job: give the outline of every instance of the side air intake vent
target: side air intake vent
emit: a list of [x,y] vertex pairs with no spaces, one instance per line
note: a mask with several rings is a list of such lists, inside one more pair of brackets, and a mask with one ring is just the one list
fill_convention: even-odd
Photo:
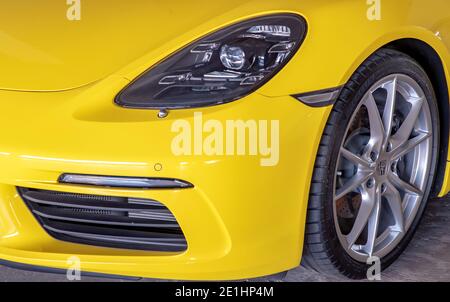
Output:
[[22,188],[18,188],[19,193],[36,218],[50,235],[57,239],[77,243],[118,248],[160,251],[183,251],[187,249],[187,244],[182,231],[175,218],[169,210],[159,202],[148,199],[143,199],[68,193],[53,191]]

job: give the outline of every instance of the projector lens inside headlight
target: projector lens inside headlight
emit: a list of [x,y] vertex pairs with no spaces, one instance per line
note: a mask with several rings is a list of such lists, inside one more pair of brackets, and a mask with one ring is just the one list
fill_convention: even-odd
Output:
[[188,108],[214,105],[233,101],[253,91],[267,81],[281,69],[295,53],[299,47],[306,33],[306,23],[303,18],[292,14],[281,14],[257,18],[239,23],[225,28],[198,40],[172,55],[143,74],[120,92],[115,101],[121,106],[133,108],[166,109]]
[[234,69],[234,70],[238,70],[243,68],[245,64],[245,53],[243,49],[238,46],[234,46],[224,45],[221,48],[220,55],[220,59],[225,68]]

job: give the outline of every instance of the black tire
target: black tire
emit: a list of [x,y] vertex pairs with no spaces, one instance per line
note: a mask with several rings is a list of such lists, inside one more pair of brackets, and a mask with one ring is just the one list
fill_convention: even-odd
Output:
[[413,236],[419,224],[428,200],[434,179],[438,157],[439,143],[439,114],[435,94],[431,83],[425,71],[416,61],[407,55],[391,49],[381,49],[369,58],[358,68],[349,81],[343,88],[332,110],[322,136],[316,159],[310,190],[302,265],[322,273],[335,276],[345,276],[352,279],[359,279],[366,278],[369,265],[355,260],[345,250],[340,243],[336,232],[333,213],[334,179],[334,172],[336,168],[341,143],[344,138],[347,127],[354,111],[369,88],[382,78],[392,74],[404,74],[414,79],[421,87],[426,95],[431,113],[433,127],[432,160],[423,200],[410,228],[394,250],[381,259],[381,266],[383,270],[399,257]]

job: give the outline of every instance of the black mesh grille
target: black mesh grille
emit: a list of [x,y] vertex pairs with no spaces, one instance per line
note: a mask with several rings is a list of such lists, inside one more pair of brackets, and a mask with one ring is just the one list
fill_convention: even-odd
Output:
[[184,236],[175,218],[169,210],[159,202],[152,200],[131,198],[68,193],[44,190],[18,188],[19,193],[36,218],[50,235],[57,239],[77,243],[118,248],[161,251],[183,251],[187,249],[187,244]]

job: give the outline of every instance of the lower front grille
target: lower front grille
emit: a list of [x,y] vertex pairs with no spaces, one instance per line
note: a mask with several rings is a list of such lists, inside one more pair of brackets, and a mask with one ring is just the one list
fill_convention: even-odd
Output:
[[52,236],[57,239],[70,242],[100,246],[130,249],[179,252],[187,249],[187,243],[181,229],[172,213],[162,204],[154,200],[82,194],[68,193],[53,191],[22,188],[18,188],[18,192],[34,215],[46,231]]

